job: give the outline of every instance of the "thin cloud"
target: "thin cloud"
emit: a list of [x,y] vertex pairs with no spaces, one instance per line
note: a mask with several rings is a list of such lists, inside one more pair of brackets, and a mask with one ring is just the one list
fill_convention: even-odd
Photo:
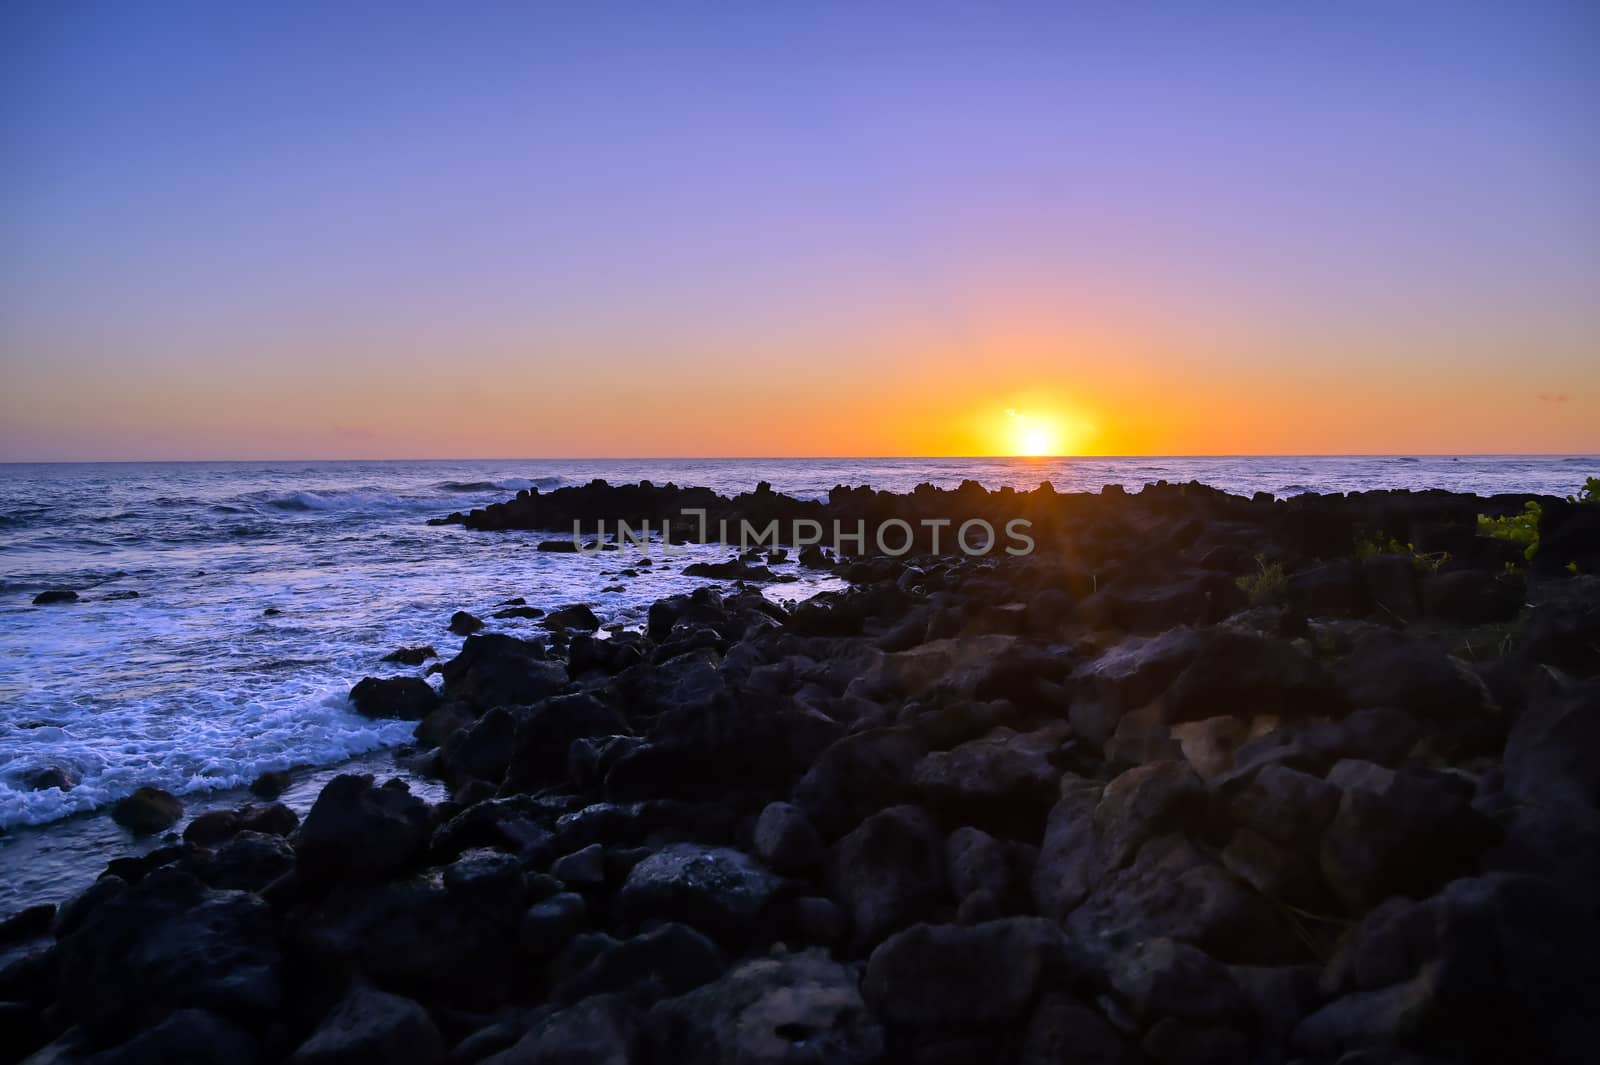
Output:
[[1542,403],[1564,404],[1569,401],[1569,396],[1565,393],[1542,393],[1537,396],[1537,400]]

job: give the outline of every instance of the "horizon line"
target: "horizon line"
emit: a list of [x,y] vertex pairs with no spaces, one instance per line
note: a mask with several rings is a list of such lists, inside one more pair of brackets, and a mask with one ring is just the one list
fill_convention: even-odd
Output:
[[1372,452],[1292,452],[1076,454],[1048,456],[1008,455],[705,455],[644,456],[636,455],[585,456],[347,457],[159,458],[139,459],[0,459],[0,466],[51,465],[221,464],[228,463],[338,463],[601,462],[711,462],[904,461],[1008,461],[1033,464],[1071,460],[1181,459],[1332,459],[1387,458],[1446,459],[1477,458],[1600,458],[1600,452],[1551,451],[1547,452],[1468,452],[1376,451]]

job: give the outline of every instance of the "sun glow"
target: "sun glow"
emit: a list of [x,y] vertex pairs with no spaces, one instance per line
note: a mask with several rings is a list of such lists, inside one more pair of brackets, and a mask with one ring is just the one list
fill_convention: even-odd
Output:
[[1042,457],[1058,455],[1061,451],[1062,435],[1060,427],[1056,420],[1050,416],[1008,409],[1006,413],[1011,424],[1007,446],[1009,453],[1019,456],[1032,457]]

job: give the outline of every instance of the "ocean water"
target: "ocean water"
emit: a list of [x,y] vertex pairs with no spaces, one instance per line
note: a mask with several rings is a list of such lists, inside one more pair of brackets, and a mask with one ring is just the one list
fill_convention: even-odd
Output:
[[[426,519],[504,499],[522,487],[649,479],[738,493],[765,479],[778,491],[820,499],[836,483],[906,490],[924,481],[951,487],[965,479],[1029,489],[1046,479],[1063,491],[1195,478],[1236,492],[1325,492],[1384,487],[1434,487],[1481,492],[1572,493],[1600,464],[1589,456],[1491,457],[694,460],[0,464],[0,831],[0,875],[59,827],[147,784],[188,796],[231,793],[265,770],[338,766],[406,742],[411,723],[366,720],[350,710],[345,693],[362,676],[424,672],[378,661],[400,645],[430,644],[448,658],[462,643],[445,628],[452,612],[462,608],[486,617],[502,600],[519,596],[542,608],[587,601],[608,625],[639,626],[654,599],[704,583],[678,573],[687,560],[723,557],[718,547],[694,548],[630,579],[615,575],[628,561],[615,552],[589,558],[534,550],[547,533],[486,534],[426,525]],[[775,598],[796,600],[839,583],[800,570],[803,580],[770,587]],[[65,769],[78,780],[73,789],[31,789],[24,778],[47,766]],[[76,589],[80,603],[34,608],[33,594],[54,586]],[[490,621],[488,630],[532,634],[536,621]]]

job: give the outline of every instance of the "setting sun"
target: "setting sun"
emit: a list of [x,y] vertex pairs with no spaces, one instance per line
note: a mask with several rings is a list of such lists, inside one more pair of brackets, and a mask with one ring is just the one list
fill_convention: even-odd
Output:
[[1044,415],[1025,413],[1009,408],[1006,413],[1011,422],[1009,449],[1015,456],[1040,457],[1058,455],[1061,449],[1059,426],[1055,419]]

